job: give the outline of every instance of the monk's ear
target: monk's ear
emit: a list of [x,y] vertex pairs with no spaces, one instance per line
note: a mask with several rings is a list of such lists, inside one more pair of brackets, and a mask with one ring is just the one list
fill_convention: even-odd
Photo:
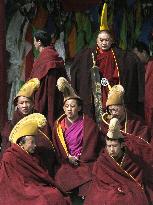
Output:
[[43,45],[42,44],[40,40],[38,42],[39,46]]

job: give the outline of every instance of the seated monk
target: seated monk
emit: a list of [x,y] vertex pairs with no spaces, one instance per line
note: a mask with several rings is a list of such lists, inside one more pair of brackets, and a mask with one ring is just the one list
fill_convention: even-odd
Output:
[[57,82],[58,89],[63,92],[64,96],[64,104],[63,108],[65,114],[61,116],[55,123],[53,131],[53,143],[57,153],[60,165],[55,176],[55,179],[60,186],[66,191],[74,193],[83,198],[86,194],[91,180],[91,172],[93,163],[97,157],[98,153],[99,139],[99,132],[97,127],[94,121],[86,115],[83,115],[81,111],[82,107],[81,105],[81,101],[80,97],[76,95],[74,91],[66,79],[61,77]]
[[119,121],[121,126],[121,130],[126,133],[133,134],[134,136],[138,136],[148,142],[152,141],[151,140],[151,129],[146,125],[144,120],[139,116],[133,113],[131,113],[127,108],[126,110],[126,106],[124,103],[124,88],[120,85],[116,85],[111,88],[110,89],[106,103],[107,108],[107,112],[103,114],[101,126],[101,129],[104,135],[105,136],[107,132],[110,119],[115,118],[113,117],[118,118]]
[[[1,157],[7,148],[10,147],[11,143],[9,141],[9,136],[11,132],[11,131],[18,121],[19,121],[26,116],[35,112],[36,112],[34,106],[33,98],[35,91],[39,88],[40,84],[40,82],[37,78],[33,78],[25,83],[21,88],[17,94],[17,95],[14,100],[14,105],[16,109],[13,115],[13,119],[10,121],[6,122],[4,127],[2,131],[1,130],[2,142],[2,148]],[[36,139],[37,150],[36,148],[36,150],[41,161],[41,165],[48,170],[51,175],[53,175],[53,167],[55,164],[55,155],[53,150],[51,144],[48,143],[48,139],[42,137],[38,135]],[[51,138],[51,130],[50,132],[47,124],[43,129],[44,133]]]
[[94,165],[93,170],[93,180],[88,193],[85,200],[84,205],[124,205],[122,204],[131,205],[151,205],[153,202],[153,154],[152,150],[151,145],[140,138],[136,137],[126,136],[129,134],[122,135],[120,131],[120,127],[119,122],[117,118],[112,118],[109,125],[109,130],[107,134],[106,141],[106,147],[101,152],[97,160]]
[[43,115],[38,113],[34,113],[25,117],[17,123],[11,132],[9,139],[11,143],[11,147],[9,147],[3,155],[1,162],[0,171],[0,204],[7,205],[37,205],[71,205],[69,197],[65,197],[59,189],[54,181],[48,174],[37,162],[37,158],[35,158],[35,150],[36,146],[35,142],[35,138],[38,132],[42,133],[41,129],[46,123],[46,119]]

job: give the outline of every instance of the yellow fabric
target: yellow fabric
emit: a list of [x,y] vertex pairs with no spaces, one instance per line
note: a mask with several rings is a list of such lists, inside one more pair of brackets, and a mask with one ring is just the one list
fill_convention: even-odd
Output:
[[18,139],[24,136],[30,135],[35,136],[37,133],[40,127],[41,128],[45,126],[47,122],[46,118],[42,114],[38,113],[34,113],[32,114],[31,114],[27,116],[22,119],[16,124],[11,132],[10,136],[9,137],[9,141],[12,143],[16,143]]
[[65,141],[63,133],[61,126],[59,122],[60,120],[63,116],[63,114],[57,121],[57,133],[61,143],[65,151],[67,156],[69,155]]
[[28,97],[26,98],[32,97],[33,93],[38,89],[40,85],[40,81],[36,78],[32,78],[32,79],[26,82],[21,88],[17,94],[14,100],[14,104],[15,103],[18,97],[21,96]]
[[100,29],[100,31],[107,30],[109,30],[108,26],[107,17],[107,5],[108,4],[104,3],[101,16]]

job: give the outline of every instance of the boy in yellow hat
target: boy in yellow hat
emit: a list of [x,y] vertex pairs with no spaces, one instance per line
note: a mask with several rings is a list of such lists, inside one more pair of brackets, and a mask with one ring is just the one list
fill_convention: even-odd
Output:
[[[41,129],[45,126],[47,122],[45,117],[39,113],[35,113],[27,116],[20,120],[15,126],[11,132],[9,139],[11,143],[11,147],[6,150],[1,161],[0,174],[0,203],[4,205],[12,204],[19,205],[32,205],[36,204],[41,205],[70,205],[69,197],[64,197],[60,189],[56,188],[58,186],[54,181],[49,175],[47,171],[41,167],[38,163],[37,158],[35,158],[35,153],[36,145],[35,140],[37,137],[38,133],[42,134],[42,137],[44,137],[43,133]],[[49,144],[49,138],[48,141]]]

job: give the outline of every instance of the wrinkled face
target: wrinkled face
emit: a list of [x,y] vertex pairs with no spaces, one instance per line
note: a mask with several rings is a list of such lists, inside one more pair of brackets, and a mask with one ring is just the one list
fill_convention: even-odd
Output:
[[109,34],[105,32],[102,32],[98,35],[97,40],[97,44],[100,49],[105,50],[109,50],[111,47],[112,43],[112,39],[110,35],[111,34]]
[[111,105],[107,108],[109,109],[109,113],[111,114],[112,118],[117,118],[121,123],[125,118],[125,107],[122,105]]
[[80,108],[82,107],[78,106],[77,101],[76,99],[70,99],[66,101],[63,107],[65,113],[68,119],[72,120],[72,121],[76,119],[77,119],[78,115],[78,112],[82,109]]
[[35,141],[35,137],[33,136],[26,136],[25,138],[25,142],[21,144],[19,144],[22,148],[23,149],[30,154],[34,153],[35,151],[36,146]]
[[119,156],[122,152],[123,144],[121,143],[117,140],[112,140],[114,141],[108,140],[106,140],[106,149],[108,153],[110,156],[115,158]]
[[30,114],[33,108],[33,104],[32,100],[28,98],[23,96],[19,96],[17,102],[17,107],[20,112],[24,115],[26,115]]

